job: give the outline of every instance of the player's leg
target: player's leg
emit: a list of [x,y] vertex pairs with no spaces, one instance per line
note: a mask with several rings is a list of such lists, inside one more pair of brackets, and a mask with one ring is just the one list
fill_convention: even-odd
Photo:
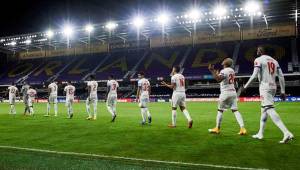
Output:
[[73,116],[73,99],[69,99],[68,107],[69,111],[69,118],[72,118]]
[[177,112],[176,112],[178,104],[178,97],[176,93],[175,94],[173,93],[171,101],[172,113],[171,112],[172,116],[172,124],[168,125],[168,127],[173,128],[177,127],[176,126],[176,124]]
[[141,98],[140,101],[139,105],[141,109],[140,108],[141,112],[142,120],[141,124],[144,125],[146,124],[146,120],[147,114],[145,109],[146,105],[146,103],[145,98]]
[[264,107],[261,107],[261,111],[260,124],[260,128],[257,134],[253,135],[252,137],[256,139],[263,139],[264,131],[268,116],[267,112],[266,112]]
[[116,95],[113,99],[112,104],[112,110],[114,114],[112,118],[112,121],[110,122],[114,122],[117,116],[116,109],[117,101],[117,97]]
[[180,110],[182,111],[188,122],[188,128],[192,128],[193,122],[193,121],[187,109],[186,108],[186,100],[185,102],[186,98],[186,95],[184,94],[180,94],[178,102],[179,107],[180,105]]
[[92,115],[90,111],[90,101],[91,103],[89,96],[86,100],[86,111],[88,115],[88,116],[87,120],[91,120],[92,119]]
[[58,114],[58,108],[57,104],[58,100],[57,102],[57,96],[55,96],[53,100],[54,104],[54,108],[55,116],[59,115]]
[[28,102],[29,109],[30,115],[32,115],[33,117],[34,113],[33,104],[31,98]]
[[97,105],[98,101],[97,98],[94,98],[92,102],[93,102],[93,119],[96,120],[97,118]]
[[50,111],[52,98],[53,97],[49,96],[47,106],[47,111],[46,115],[43,116],[49,116],[50,115]]
[[236,119],[240,127],[240,130],[238,134],[241,135],[246,135],[247,133],[247,131],[244,126],[244,122],[242,116],[238,110],[237,101],[237,96],[235,95],[231,97],[230,100],[232,113],[234,113]]
[[152,117],[150,112],[148,108],[148,103],[150,102],[149,98],[144,99],[146,100],[145,103],[146,101],[145,111],[147,115],[148,121],[148,123],[151,123],[152,121]]
[[210,129],[207,130],[211,133],[219,134],[220,132],[221,124],[224,110],[225,110],[227,106],[226,107],[226,102],[227,96],[223,94],[220,94],[218,101],[218,106],[216,120],[216,126],[214,128]]
[[112,115],[113,118],[115,114],[114,115],[113,106],[113,101],[111,96],[108,96],[107,99],[106,104],[108,112]]

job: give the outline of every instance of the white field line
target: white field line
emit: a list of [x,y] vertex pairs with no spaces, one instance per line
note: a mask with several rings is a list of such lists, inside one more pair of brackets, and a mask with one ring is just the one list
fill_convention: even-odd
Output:
[[134,158],[118,156],[99,155],[95,154],[82,153],[70,152],[64,152],[47,150],[30,148],[17,147],[13,146],[0,146],[0,148],[6,149],[10,149],[28,151],[45,153],[58,154],[65,155],[84,156],[98,158],[103,158],[121,160],[136,161],[154,163],[170,164],[175,165],[183,165],[199,167],[208,167],[224,169],[229,169],[248,170],[267,170],[269,169],[261,168],[253,168],[245,167],[231,166],[223,165],[207,164],[189,163],[185,162],[165,161],[156,160],[146,159]]

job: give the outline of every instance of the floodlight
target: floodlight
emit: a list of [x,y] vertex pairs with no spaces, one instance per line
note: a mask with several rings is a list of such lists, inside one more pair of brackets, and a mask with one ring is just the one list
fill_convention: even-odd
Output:
[[91,33],[94,29],[93,25],[89,24],[85,26],[85,30],[87,33]]
[[135,17],[133,20],[133,25],[138,28],[142,27],[144,25],[144,21],[143,18],[139,17]]
[[27,39],[25,42],[25,44],[29,45],[29,43],[30,45],[32,41],[31,40],[31,39]]
[[193,9],[188,12],[188,17],[191,19],[199,19],[201,14],[199,10],[195,9]]
[[112,30],[116,28],[118,25],[116,23],[112,22],[108,22],[105,26],[108,30]]
[[66,25],[63,29],[63,34],[68,37],[70,37],[73,33],[73,29],[70,25]]
[[260,4],[258,2],[254,1],[250,1],[246,3],[244,7],[245,11],[252,14],[258,12],[260,8]]
[[163,24],[163,25],[168,23],[169,21],[169,17],[166,13],[162,13],[157,17],[157,21],[162,24]]
[[213,13],[215,13],[213,14],[219,17],[226,15],[227,11],[226,7],[222,5],[219,5],[214,9]]
[[13,40],[10,44],[11,46],[15,46],[17,43],[14,41]]
[[54,36],[54,32],[52,30],[48,30],[46,33],[46,35],[48,38],[52,38]]

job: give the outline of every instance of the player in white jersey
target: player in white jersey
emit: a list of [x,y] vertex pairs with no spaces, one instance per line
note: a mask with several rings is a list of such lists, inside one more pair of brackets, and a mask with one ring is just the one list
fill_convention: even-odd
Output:
[[138,102],[139,102],[139,107],[141,108],[142,122],[141,124],[144,125],[146,124],[146,118],[148,118],[148,121],[149,125],[152,121],[152,118],[148,108],[148,104],[150,101],[149,97],[151,92],[151,88],[150,83],[145,77],[145,76],[144,72],[139,72],[138,75],[138,86],[137,93],[136,97]]
[[58,109],[57,106],[57,101],[58,87],[56,83],[57,82],[53,82],[49,84],[48,87],[48,92],[49,96],[47,106],[47,114],[43,116],[49,117],[47,116],[51,116],[50,115],[51,102],[54,106],[54,111],[55,115],[53,116],[57,116]]
[[10,108],[10,114],[16,115],[14,114],[16,114],[15,103],[16,98],[18,94],[18,89],[14,84],[13,82],[12,85],[8,87],[9,100]]
[[221,93],[219,97],[218,108],[218,110],[216,120],[216,127],[212,129],[209,129],[209,132],[212,133],[219,134],[220,132],[222,117],[223,113],[226,109],[230,108],[232,112],[235,116],[238,123],[240,127],[239,135],[246,135],[247,131],[244,127],[244,122],[242,117],[238,109],[237,103],[238,99],[237,100],[237,95],[234,84],[235,82],[235,73],[233,69],[232,68],[233,64],[233,60],[229,58],[227,58],[222,62],[223,68],[220,72],[220,74],[215,68],[214,70],[214,66],[210,64],[208,68],[213,76],[217,82],[220,82],[220,89]]
[[30,115],[34,116],[32,115],[34,115],[33,104],[34,101],[37,94],[36,90],[34,90],[31,86],[27,92],[28,98],[28,103]]
[[283,74],[281,69],[277,61],[268,55],[268,49],[262,47],[258,47],[257,52],[258,58],[255,59],[254,64],[254,70],[252,75],[244,87],[245,90],[258,76],[259,84],[259,89],[261,100],[261,111],[260,128],[258,134],[251,136],[256,139],[263,139],[265,124],[269,115],[273,121],[278,128],[283,132],[284,136],[280,143],[286,143],[294,138],[293,134],[288,130],[277,113],[274,108],[274,97],[276,93],[276,87],[277,89],[276,81],[276,77],[278,77],[281,90],[281,97],[284,101],[286,96],[285,93],[285,82]]
[[[97,94],[98,84],[96,80],[95,82],[95,76],[93,75],[90,76],[90,81],[87,82],[88,98],[87,96],[86,105],[86,110],[88,114],[87,120],[92,120],[92,119],[96,120],[97,118],[97,105],[98,99]],[[90,105],[92,102],[94,110],[93,115],[90,111]]]
[[180,73],[180,67],[178,66],[174,66],[172,70],[171,84],[168,84],[163,81],[161,84],[169,88],[173,89],[172,100],[172,124],[169,125],[170,128],[175,128],[176,126],[176,114],[177,106],[179,106],[181,110],[184,114],[188,121],[188,128],[192,128],[193,122],[193,121],[187,109],[186,110],[186,105],[185,82],[185,77],[181,74]]
[[72,107],[74,100],[75,90],[76,90],[74,86],[70,83],[72,82],[68,82],[67,85],[66,87],[65,85],[64,91],[66,95],[66,102],[65,104],[67,108],[68,116],[71,119],[73,116],[73,105]]
[[30,112],[29,109],[28,102],[28,98],[27,91],[28,91],[30,86],[25,82],[24,82],[22,87],[21,90],[22,95],[23,99],[23,102],[25,106],[24,112],[24,116],[25,115]]
[[109,79],[107,82],[107,95],[106,93],[107,98],[106,102],[107,110],[111,113],[112,117],[111,123],[112,122],[114,122],[117,115],[116,114],[117,95],[117,90],[119,86],[118,82],[115,80],[113,75],[111,75],[107,78]]

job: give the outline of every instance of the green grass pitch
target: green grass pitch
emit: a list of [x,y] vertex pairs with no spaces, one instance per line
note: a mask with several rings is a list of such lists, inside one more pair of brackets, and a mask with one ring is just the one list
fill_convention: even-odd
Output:
[[[103,102],[98,105],[98,121],[86,121],[85,103],[74,104],[74,110],[75,114],[72,120],[67,119],[66,109],[63,104],[59,104],[59,117],[42,117],[46,110],[46,104],[34,104],[36,117],[26,117],[22,115],[23,105],[17,103],[17,113],[15,117],[8,114],[10,105],[4,103],[0,104],[0,146],[9,146],[67,152],[71,152],[124,157],[154,160],[192,163],[239,167],[275,169],[299,169],[300,143],[298,139],[300,130],[300,103],[281,103],[277,106],[277,110],[286,125],[294,134],[296,139],[288,144],[277,144],[283,138],[279,129],[269,119],[266,128],[264,141],[252,140],[251,135],[256,133],[259,127],[260,109],[260,104],[255,102],[239,104],[248,132],[248,136],[241,136],[237,135],[239,128],[233,114],[229,111],[224,113],[221,135],[208,134],[208,129],[215,126],[216,102],[188,102],[188,109],[194,121],[193,129],[188,129],[186,120],[181,112],[177,111],[177,128],[171,129],[166,126],[171,122],[170,103],[151,103],[149,107],[153,118],[152,125],[143,126],[139,124],[141,120],[140,111],[136,103],[118,103],[118,116],[115,123],[110,123],[111,116],[107,111]],[[0,169],[218,169],[218,168],[204,166],[147,162],[73,155],[28,151],[0,147]]]

